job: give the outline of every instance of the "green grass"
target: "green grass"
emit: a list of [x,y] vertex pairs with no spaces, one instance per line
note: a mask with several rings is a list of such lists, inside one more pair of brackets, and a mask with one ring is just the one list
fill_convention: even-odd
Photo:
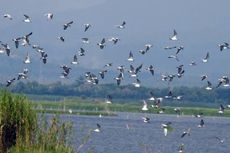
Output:
[[[136,104],[138,103],[123,103],[125,104],[118,103],[106,104],[105,102],[99,101],[93,101],[78,99],[66,99],[66,100],[58,102],[43,101],[39,102],[34,102],[34,107],[40,110],[42,109],[40,108],[47,110],[47,112],[52,113],[68,113],[68,109],[69,109],[73,110],[73,114],[82,115],[98,115],[104,113],[104,115],[116,115],[116,112],[142,112],[141,107],[142,107],[142,103]],[[218,108],[198,107],[180,107],[182,111],[183,115],[192,115],[202,113],[207,116],[220,116],[220,114],[218,114]],[[164,114],[177,114],[174,110],[175,107],[171,106],[164,106],[165,110]],[[226,109],[223,115],[222,116],[226,117],[230,117],[230,109]],[[155,113],[155,114],[160,110],[153,108],[149,108],[148,113]],[[63,112],[64,107],[66,111]]]
[[1,129],[0,142],[0,152],[17,153],[73,153],[73,149],[70,145],[69,137],[71,133],[72,124],[68,122],[62,122],[55,116],[51,118],[51,120],[46,119],[44,114],[40,117],[37,116],[37,112],[33,108],[32,104],[25,96],[12,94],[6,91],[0,91],[0,125]]

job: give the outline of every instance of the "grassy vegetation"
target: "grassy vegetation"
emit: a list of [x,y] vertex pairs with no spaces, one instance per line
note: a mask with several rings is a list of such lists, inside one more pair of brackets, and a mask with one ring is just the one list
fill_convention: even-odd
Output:
[[[142,103],[136,104],[138,103],[123,103],[125,104],[118,103],[106,104],[105,102],[99,101],[94,101],[78,99],[67,99],[62,101],[56,102],[45,101],[39,102],[35,102],[33,103],[35,108],[39,110],[44,110],[44,109],[51,113],[53,112],[57,113],[57,112],[61,113],[66,112],[64,113],[69,113],[68,111],[70,108],[73,112],[73,114],[84,115],[97,115],[101,114],[108,115],[116,115],[116,112],[141,112]],[[202,113],[207,116],[220,116],[218,113],[218,108],[196,107],[180,107],[181,111],[184,115],[191,115],[198,114]],[[164,106],[165,110],[164,113],[167,114],[177,114],[174,109],[176,107],[168,106]],[[150,113],[158,113],[160,109],[151,108],[151,106],[147,112]],[[226,117],[230,117],[230,109],[226,109],[223,115],[220,115]]]
[[49,123],[44,114],[42,117],[37,117],[37,114],[32,107],[31,103],[26,97],[12,94],[3,90],[0,94],[0,125],[1,129],[0,134],[0,152],[17,153],[70,153],[74,152],[69,144],[69,137],[71,132],[71,128],[72,124],[67,122],[63,123],[59,121],[57,117],[53,117]]

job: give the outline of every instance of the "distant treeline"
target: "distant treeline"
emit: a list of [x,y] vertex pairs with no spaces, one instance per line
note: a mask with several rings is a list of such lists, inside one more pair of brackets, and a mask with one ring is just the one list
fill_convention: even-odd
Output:
[[[71,84],[63,84],[62,82],[58,82],[50,84],[40,84],[36,81],[30,82],[20,82],[13,84],[9,87],[7,89],[15,93],[19,93],[37,95],[44,95],[67,96],[74,96],[84,98],[106,98],[107,95],[111,95],[115,99],[131,100],[142,99],[149,99],[151,91],[155,97],[164,97],[168,95],[169,89],[167,88],[148,88],[144,87],[136,88],[131,85],[122,86],[118,86],[115,84],[101,84],[96,85],[88,84],[83,80],[78,80]],[[196,103],[230,103],[230,88],[219,88],[208,91],[206,89],[199,87],[185,87],[175,87],[171,89],[173,96],[183,96],[183,101]],[[7,88],[2,83],[1,88]]]

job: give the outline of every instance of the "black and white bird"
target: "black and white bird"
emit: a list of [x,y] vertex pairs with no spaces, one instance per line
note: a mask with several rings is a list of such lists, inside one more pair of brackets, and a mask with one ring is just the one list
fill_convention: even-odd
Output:
[[219,80],[218,78],[219,84],[218,82],[217,88],[221,86],[222,85],[225,87],[229,87],[230,85],[229,78],[226,76],[222,76]]
[[193,59],[189,65],[192,66],[196,66],[197,65],[195,61]]
[[100,43],[97,43],[97,45],[101,48],[99,49],[103,49],[105,46],[105,38],[103,38]]
[[212,90],[212,83],[209,81],[207,81],[207,85],[208,84],[206,88],[204,89],[208,90]]
[[106,100],[105,98],[105,103],[110,104],[112,103],[112,96],[111,95],[107,95]]
[[31,21],[31,20],[30,16],[29,16],[25,14],[24,13],[25,20],[24,18],[23,22],[28,23],[32,22]]
[[19,37],[17,38],[11,39],[14,41],[16,49],[18,49],[20,40],[23,38]]
[[84,32],[86,32],[91,26],[91,24],[88,23],[84,24],[85,29],[84,27]]
[[206,55],[202,60],[203,63],[207,63],[209,59],[210,56],[208,51]]
[[89,38],[81,38],[82,42],[85,44],[89,44]]
[[205,80],[208,76],[206,75],[202,75],[201,77],[201,81]]
[[205,120],[201,119],[199,124],[198,127],[201,128],[205,126],[204,123],[204,121]]
[[78,59],[76,54],[75,54],[71,63],[71,64],[75,65],[79,64]]
[[11,50],[10,51],[10,47],[7,43],[3,44],[2,42],[1,46],[2,45],[5,52],[6,52],[7,56],[10,56]]
[[48,12],[50,13],[45,13],[44,16],[46,16],[47,20],[52,20],[54,15],[52,14],[54,13],[52,13]]
[[113,38],[109,38],[108,41],[113,42],[114,45],[117,44],[118,41],[120,41],[120,39],[116,37],[111,37]]
[[178,147],[178,153],[186,153],[184,152],[185,148],[184,150],[184,144],[183,143],[179,145],[181,146]]
[[10,14],[6,13],[7,14],[3,14],[3,17],[8,19],[12,20],[13,18]]
[[190,134],[191,128],[186,129],[188,130],[183,131],[182,136],[181,134],[181,138],[183,138],[187,135],[190,136]]
[[154,69],[153,65],[151,65],[145,70],[147,70],[152,74],[150,75],[154,76]]
[[134,85],[134,87],[139,88],[141,86],[141,82],[137,77],[136,82],[131,83]]
[[17,79],[15,78],[8,80],[7,81],[6,87],[8,87]]
[[131,62],[135,61],[134,60],[133,54],[130,50],[129,55],[129,56],[127,60]]
[[143,122],[146,123],[150,123],[150,118],[148,117],[142,117]]
[[64,36],[60,36],[57,38],[63,42],[65,41],[65,40]]
[[103,70],[99,72],[99,76],[100,75],[103,80],[105,76],[105,73],[107,73],[107,70]]
[[221,52],[222,51],[228,49],[230,49],[229,44],[225,42],[223,43],[218,45]]
[[183,46],[179,46],[178,48],[177,46],[177,50],[176,55],[180,53],[180,51],[184,49],[184,47]]
[[224,114],[225,107],[221,104],[220,104],[218,112],[220,115]]
[[98,128],[94,129],[94,132],[98,132],[96,133],[101,132],[101,125],[97,123],[97,125],[96,123],[97,127]]
[[73,21],[69,21],[71,22],[68,22],[63,25],[63,29],[65,30],[70,27],[71,27],[71,26],[73,23]]
[[179,62],[179,59],[177,55],[171,55],[167,57],[173,59],[174,59]]
[[32,32],[29,33],[22,37],[22,41],[21,45],[23,46],[30,45],[30,42],[29,37],[34,33]]
[[23,79],[27,79],[28,77],[28,75],[27,75],[29,71],[27,70],[29,69],[23,69],[23,72],[18,73],[17,81],[18,80]]
[[78,55],[81,56],[85,56],[85,50],[82,48],[80,48],[79,52],[78,50]]
[[145,44],[145,48],[146,46],[145,50],[146,52],[150,50],[150,48],[154,45],[150,44]]
[[124,29],[126,24],[125,20],[124,22],[123,20],[122,24],[118,25],[115,25],[116,27],[120,29]]
[[174,41],[178,40],[177,35],[177,33],[175,29],[174,28],[173,34],[169,39],[173,41]]
[[118,87],[119,86],[121,82],[121,81],[123,78],[123,73],[121,71],[121,74],[120,72],[118,76],[114,78],[117,82]]
[[30,64],[31,63],[29,53],[27,51],[27,53],[23,62],[23,63],[28,64]]

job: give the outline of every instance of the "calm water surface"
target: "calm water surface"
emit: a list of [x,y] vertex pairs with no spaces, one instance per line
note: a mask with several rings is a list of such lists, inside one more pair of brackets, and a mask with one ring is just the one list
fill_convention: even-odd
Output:
[[[171,115],[158,115],[154,114],[132,113],[120,113],[115,117],[111,117],[83,116],[67,115],[60,117],[65,120],[72,121],[74,125],[72,139],[75,151],[89,134],[89,138],[86,144],[80,149],[79,153],[85,153],[89,150],[91,150],[95,153],[178,153],[178,146],[183,143],[185,146],[185,153],[230,153],[230,118],[212,117],[204,117],[205,127],[200,129],[196,126],[200,123],[200,118],[196,118],[189,116],[181,116],[179,117]],[[161,124],[169,121],[172,122],[173,131],[166,136],[164,136]],[[181,138],[181,135],[187,128],[191,128],[191,135]],[[99,133],[93,132],[98,122],[101,126],[101,132]],[[142,119],[143,115],[151,118],[150,123],[144,123]],[[222,143],[215,138],[217,136],[225,141]]]

